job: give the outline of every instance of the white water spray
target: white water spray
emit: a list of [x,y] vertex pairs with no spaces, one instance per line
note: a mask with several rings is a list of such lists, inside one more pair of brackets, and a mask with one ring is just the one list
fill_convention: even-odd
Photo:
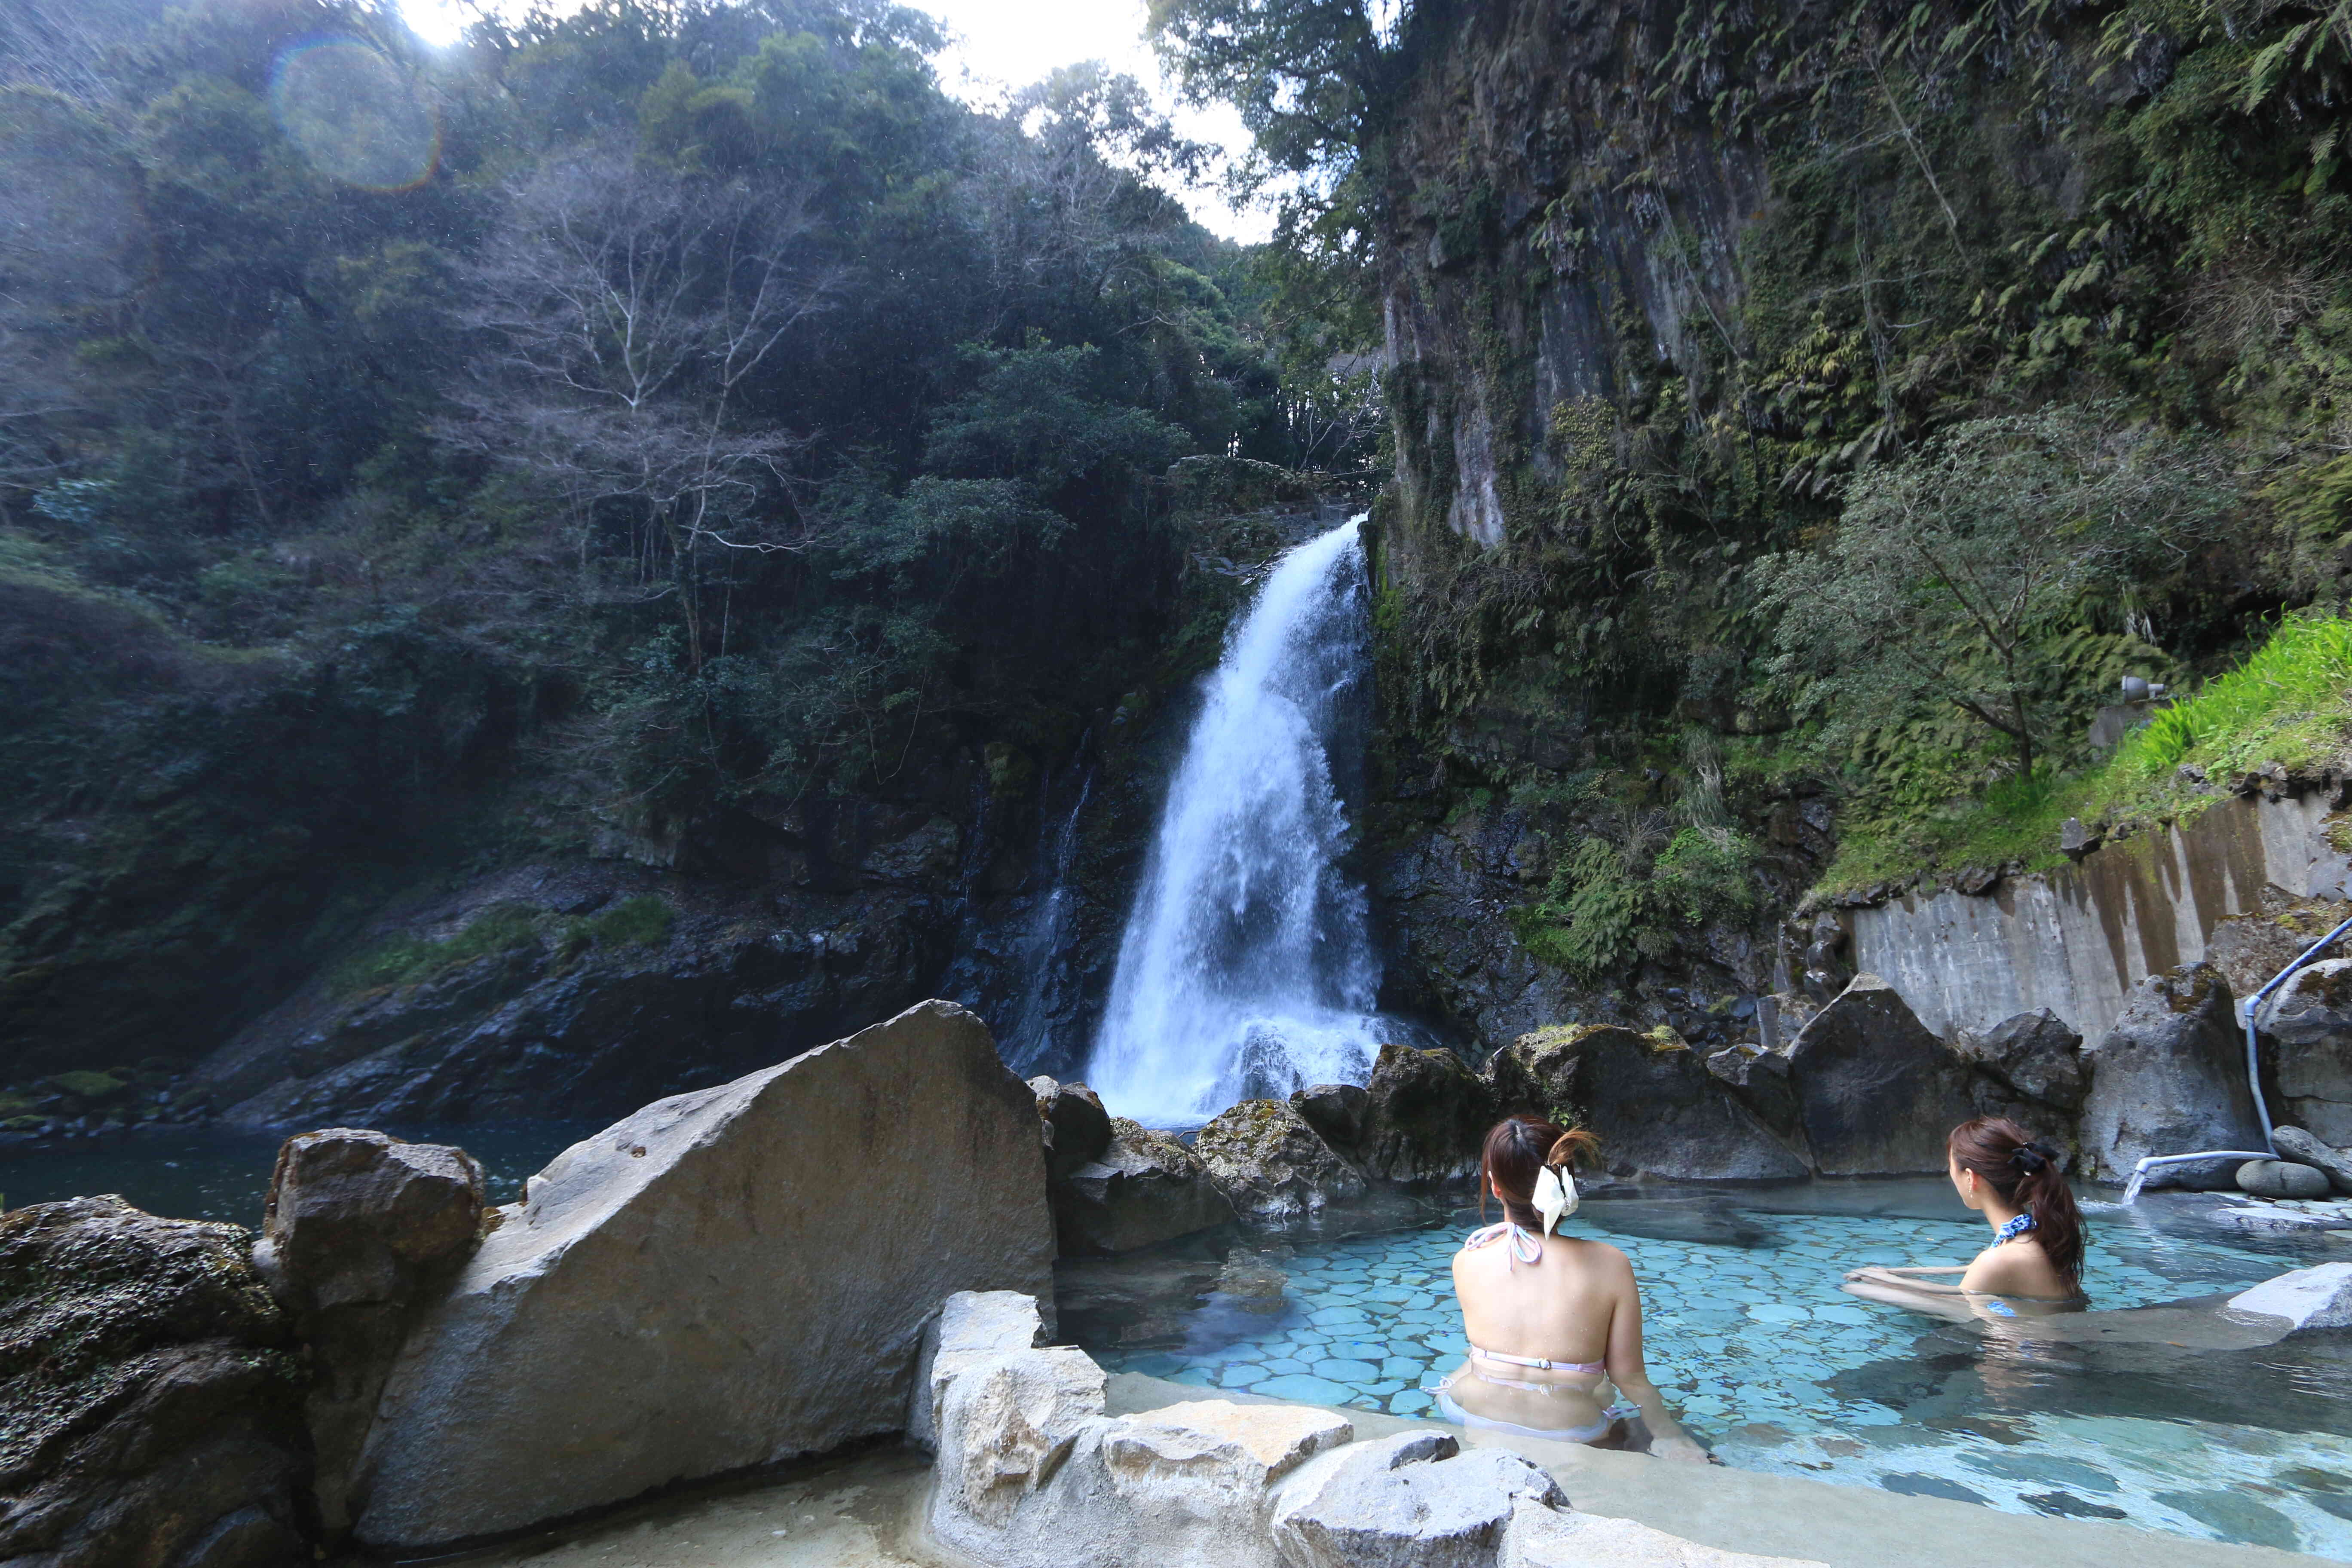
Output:
[[1374,1010],[1380,971],[1367,931],[1367,897],[1338,868],[1349,829],[1333,776],[1331,744],[1359,723],[1366,694],[1370,608],[1357,518],[1296,548],[1283,558],[1231,637],[1173,781],[1121,949],[1087,1079],[1114,1111],[1159,1126],[1194,1124],[1244,1098],[1284,1095],[1307,1083],[1367,1080],[1377,1051],[1380,1024]]

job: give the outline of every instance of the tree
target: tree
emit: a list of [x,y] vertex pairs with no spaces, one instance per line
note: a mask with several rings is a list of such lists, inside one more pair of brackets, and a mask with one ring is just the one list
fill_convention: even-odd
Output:
[[703,622],[704,557],[710,552],[765,553],[807,550],[814,539],[790,496],[793,463],[811,437],[746,416],[744,391],[792,331],[825,304],[832,280],[802,264],[795,252],[808,227],[793,191],[749,182],[682,177],[642,164],[629,144],[613,143],[541,165],[509,188],[507,223],[469,267],[467,322],[482,339],[466,383],[452,393],[466,416],[444,423],[443,435],[555,483],[568,498],[583,563],[593,555],[599,517],[616,503],[631,517],[631,549],[643,580],[661,557],[686,624],[688,665],[698,669],[708,652]]
[[2207,444],[2115,422],[2106,410],[2053,409],[1964,423],[1934,438],[1909,460],[1867,467],[1850,482],[1842,516],[1822,548],[1769,558],[1757,570],[1777,625],[1773,673],[1844,734],[1881,726],[1924,703],[1948,702],[2015,745],[2021,773],[2030,776],[2048,744],[2042,706],[2068,673],[2054,667],[2053,637],[2120,584],[2176,571],[2214,528],[2231,492],[2219,458]]

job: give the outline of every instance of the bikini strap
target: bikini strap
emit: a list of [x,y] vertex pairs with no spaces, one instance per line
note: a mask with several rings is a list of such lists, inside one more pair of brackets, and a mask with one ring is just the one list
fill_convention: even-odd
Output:
[[1532,1265],[1540,1262],[1543,1251],[1540,1240],[1508,1219],[1503,1222],[1474,1231],[1464,1243],[1465,1251],[1481,1248],[1507,1235],[1507,1268],[1515,1272],[1516,1261],[1526,1261]]

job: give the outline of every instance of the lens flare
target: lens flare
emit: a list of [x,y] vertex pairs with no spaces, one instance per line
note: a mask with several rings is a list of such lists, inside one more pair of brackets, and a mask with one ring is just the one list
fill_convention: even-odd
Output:
[[422,185],[436,173],[441,148],[438,117],[418,96],[407,73],[378,50],[353,37],[331,37],[307,39],[280,50],[273,69],[269,100],[278,123],[314,168],[328,177],[361,189],[393,192]]

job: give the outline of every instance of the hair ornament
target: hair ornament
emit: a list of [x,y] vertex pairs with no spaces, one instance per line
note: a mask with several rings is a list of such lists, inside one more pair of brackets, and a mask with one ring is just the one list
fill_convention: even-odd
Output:
[[2009,1162],[2023,1173],[2030,1174],[2037,1173],[2059,1159],[2058,1151],[2039,1140],[2018,1146],[2011,1154]]
[[1543,1235],[1553,1234],[1559,1220],[1578,1208],[1580,1198],[1573,1177],[1564,1168],[1544,1165],[1537,1175],[1532,1202],[1543,1219]]

